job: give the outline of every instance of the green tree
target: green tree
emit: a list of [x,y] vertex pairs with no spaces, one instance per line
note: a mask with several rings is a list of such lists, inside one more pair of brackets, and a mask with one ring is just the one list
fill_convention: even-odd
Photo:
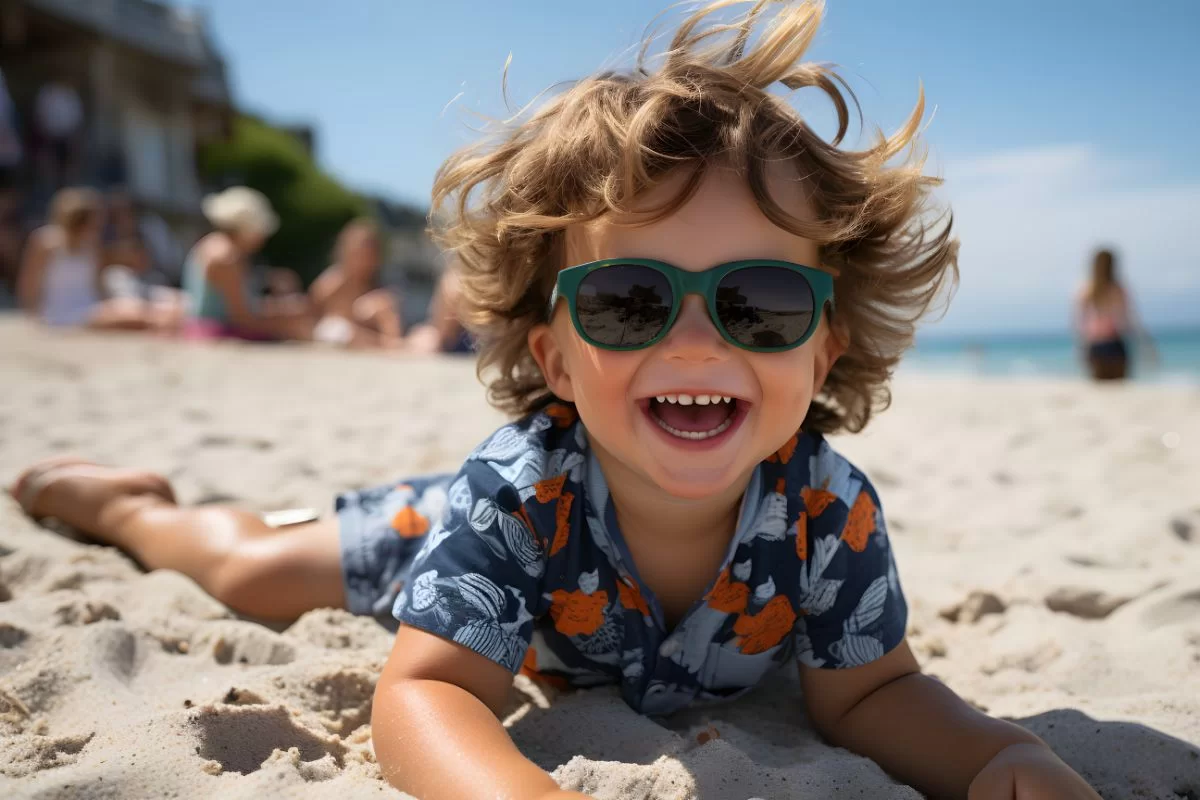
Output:
[[263,255],[270,265],[294,269],[307,285],[328,262],[338,232],[349,221],[368,212],[367,202],[340,184],[316,165],[302,143],[295,136],[250,116],[241,116],[235,122],[231,138],[207,145],[200,154],[200,168],[206,183],[223,186],[241,184],[261,191],[271,202],[280,217],[280,228],[267,244]]

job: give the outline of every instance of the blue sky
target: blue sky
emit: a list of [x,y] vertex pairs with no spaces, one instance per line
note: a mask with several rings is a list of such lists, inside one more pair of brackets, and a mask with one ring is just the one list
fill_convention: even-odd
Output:
[[[936,112],[925,136],[931,151],[929,170],[948,179],[940,198],[953,207],[963,244],[960,292],[940,328],[947,331],[1062,328],[1067,304],[1093,246],[1101,242],[1115,246],[1147,320],[1160,325],[1200,323],[1200,258],[1190,232],[1200,221],[1200,60],[1193,45],[1200,28],[1200,4],[1191,0],[966,3],[945,1],[831,0],[812,58],[837,63],[859,96],[867,123],[894,129],[910,111],[921,81]],[[600,67],[627,63],[646,26],[669,3],[647,0],[485,2],[481,0],[340,0],[176,0],[207,10],[218,44],[228,59],[238,104],[280,121],[316,124],[322,165],[351,185],[423,205],[440,160],[471,139],[475,113],[503,116],[499,75],[511,52],[509,95],[519,105],[556,81],[583,76]],[[797,106],[822,130],[828,130],[828,110],[815,93],[796,95]]]

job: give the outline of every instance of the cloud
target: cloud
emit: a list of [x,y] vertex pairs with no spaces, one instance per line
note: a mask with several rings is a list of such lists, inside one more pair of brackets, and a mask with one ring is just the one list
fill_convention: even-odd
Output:
[[1043,330],[1063,329],[1068,319],[1071,299],[1087,269],[1092,252],[1101,245],[1114,248],[1123,274],[1150,325],[1200,321],[1200,253],[1192,231],[1199,224],[1200,184],[1172,182],[1161,165],[1146,159],[1122,159],[1079,144],[993,153],[946,163],[940,198],[954,209],[956,231],[962,243],[960,289],[944,320],[936,326],[940,331]]

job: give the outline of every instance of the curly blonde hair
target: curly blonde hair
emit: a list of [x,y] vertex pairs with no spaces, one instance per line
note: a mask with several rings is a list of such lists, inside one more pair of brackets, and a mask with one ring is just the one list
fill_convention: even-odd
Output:
[[[925,156],[918,146],[918,131],[924,112],[924,93],[901,130],[861,151],[838,149],[851,121],[846,95],[858,106],[852,91],[831,68],[801,60],[817,32],[823,12],[822,2],[776,3],[760,0],[734,22],[714,22],[713,15],[740,0],[717,0],[685,18],[653,70],[648,62],[649,37],[631,71],[602,73],[573,84],[531,114],[503,124],[497,135],[450,157],[437,174],[433,191],[433,235],[458,260],[462,295],[460,317],[478,341],[479,373],[494,407],[517,416],[528,413],[554,400],[527,346],[527,333],[545,320],[547,302],[561,264],[565,229],[609,214],[630,212],[634,199],[682,167],[690,171],[681,191],[651,215],[660,220],[682,206],[696,191],[707,167],[717,163],[732,166],[744,175],[762,212],[777,226],[819,243],[823,265],[835,273],[836,325],[848,343],[804,420],[807,431],[862,430],[873,413],[890,403],[889,376],[913,338],[917,322],[957,276],[957,241],[951,236],[951,215],[933,213],[928,195],[941,180],[923,175]],[[792,90],[815,86],[827,95],[837,112],[838,130],[831,143],[819,138],[785,99],[768,91],[776,82]],[[782,161],[809,185],[818,218],[803,221],[788,214],[767,192],[767,166]]]

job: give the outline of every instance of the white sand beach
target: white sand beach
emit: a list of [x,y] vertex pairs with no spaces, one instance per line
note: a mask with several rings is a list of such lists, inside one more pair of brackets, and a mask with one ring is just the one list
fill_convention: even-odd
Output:
[[[926,669],[987,712],[1016,720],[1042,736],[1107,798],[1200,799],[1200,389],[1037,380],[975,380],[905,375],[895,387],[895,403],[860,435],[839,437],[834,444],[871,476],[882,497],[910,608],[910,638]],[[374,622],[334,610],[315,611],[280,631],[239,618],[176,572],[143,573],[124,555],[37,527],[7,495],[0,497],[0,798],[403,797],[381,781],[371,748],[370,701],[391,637]],[[423,472],[455,469],[472,447],[500,423],[466,360],[412,359],[284,346],[197,346],[148,338],[47,333],[14,318],[0,322],[0,478],[7,485],[33,460],[62,453],[160,470],[186,503],[235,502],[256,509],[314,506],[328,513],[334,492]],[[566,786],[603,798],[919,798],[866,760],[822,743],[805,721],[797,681],[789,669],[739,701],[658,720],[635,715],[612,688],[549,697],[520,677],[507,724],[519,747]]]

